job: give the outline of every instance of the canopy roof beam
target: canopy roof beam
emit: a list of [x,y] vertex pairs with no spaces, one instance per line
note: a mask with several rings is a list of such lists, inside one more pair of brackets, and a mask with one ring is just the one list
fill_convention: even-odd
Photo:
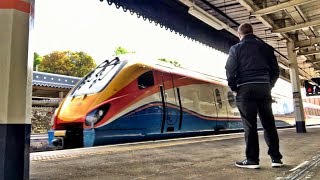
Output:
[[320,63],[320,59],[315,59],[313,60],[307,60],[306,63],[311,63],[316,64]]
[[320,20],[314,20],[316,21],[305,22],[307,23],[298,24],[293,26],[281,28],[272,30],[272,33],[284,33],[292,31],[299,30],[303,28],[308,28],[314,26],[320,25]]
[[283,10],[287,8],[303,4],[308,3],[314,2],[319,0],[293,0],[286,2],[282,3],[272,6],[262,9],[255,11],[250,15],[259,16],[260,16],[273,13],[278,11]]
[[299,52],[296,54],[299,56],[304,56],[311,55],[320,54],[320,50],[311,50],[313,51]]
[[306,47],[315,46],[315,45],[320,43],[320,37],[316,38],[311,38],[306,40],[298,41],[295,42],[295,47],[298,48],[302,48]]
[[[258,11],[260,8],[256,6],[254,2],[251,0],[237,0],[239,3],[249,11],[252,12]],[[276,28],[278,28],[278,26],[274,24],[272,20],[269,17],[265,16],[256,16],[257,19],[261,22],[267,27],[271,29]],[[275,33],[280,39],[284,38],[288,40],[291,39],[284,33]]]

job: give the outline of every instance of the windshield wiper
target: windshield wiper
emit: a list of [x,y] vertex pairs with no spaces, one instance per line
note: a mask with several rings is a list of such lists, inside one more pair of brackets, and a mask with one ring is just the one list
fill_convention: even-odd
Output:
[[[109,65],[109,60],[106,60],[98,66],[95,70],[91,71],[79,85],[76,90],[82,89],[80,88],[87,82],[91,82],[94,78],[92,76],[97,69],[101,67],[102,64],[103,66],[102,65],[103,69],[108,63]],[[97,78],[97,74],[101,72],[100,70],[96,75]],[[93,82],[90,87],[94,84]]]
[[97,80],[95,79],[89,87],[89,89],[95,84]]
[[[93,79],[93,81],[89,87],[90,88],[98,81],[102,80],[108,73],[104,73],[105,71],[107,68],[108,67],[113,65],[114,66],[118,64],[119,64],[120,59],[117,56],[116,58],[111,61],[111,62],[108,60],[106,60],[97,67],[96,69],[86,76],[86,77],[79,85],[77,89],[78,90],[85,84],[88,82],[91,82]],[[104,74],[106,74],[102,77],[100,77]],[[101,70],[99,70],[99,72],[98,69],[102,69]],[[95,72],[97,71],[98,71],[96,74]],[[93,75],[94,74],[96,75]]]
[[116,58],[111,61],[112,62],[106,61],[109,63],[106,63],[103,67],[103,69],[99,71],[96,75],[97,79],[99,77],[98,81],[99,80],[103,79],[106,75],[105,73],[105,76],[101,77],[99,76],[102,76],[103,72],[107,69],[106,68],[113,65],[114,66],[120,63],[118,62],[120,61],[118,57],[116,57]]
[[83,80],[79,85],[76,90],[78,90],[87,82],[89,82],[93,79],[88,80],[90,77],[91,79],[91,77],[94,72],[95,71],[91,71],[85,78],[84,80],[83,78]]

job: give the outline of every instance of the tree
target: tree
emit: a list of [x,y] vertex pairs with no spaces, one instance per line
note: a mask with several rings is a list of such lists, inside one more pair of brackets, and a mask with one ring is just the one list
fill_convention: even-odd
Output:
[[81,51],[80,52],[62,51],[56,51],[44,56],[42,61],[40,65],[39,66],[39,71],[66,75],[79,77],[83,77],[84,76],[95,68],[96,66],[95,62],[92,57],[85,53]]
[[165,62],[167,62],[171,64],[172,64],[177,67],[181,67],[181,65],[178,61],[174,60],[172,60],[164,58],[159,58],[158,60]]
[[131,52],[127,50],[123,47],[119,46],[119,48],[118,46],[114,52],[114,56],[117,56],[123,54],[132,54],[136,52],[133,51]]
[[37,70],[37,66],[41,64],[43,57],[38,54],[39,53],[34,52],[34,57],[33,66],[33,70]]

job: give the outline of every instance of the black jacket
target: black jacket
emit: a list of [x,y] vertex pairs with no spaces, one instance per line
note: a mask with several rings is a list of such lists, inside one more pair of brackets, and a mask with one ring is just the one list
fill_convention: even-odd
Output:
[[229,51],[229,56],[225,67],[228,84],[232,91],[236,91],[238,87],[245,84],[254,83],[269,83],[273,87],[275,83],[279,76],[279,67],[276,58],[274,54],[274,50],[272,47],[261,40],[257,39],[254,35],[250,34],[245,36],[239,43],[231,47]]

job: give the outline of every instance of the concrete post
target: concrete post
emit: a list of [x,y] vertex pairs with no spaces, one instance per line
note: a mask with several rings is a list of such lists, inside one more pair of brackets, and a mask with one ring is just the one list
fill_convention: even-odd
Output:
[[64,97],[64,92],[60,91],[62,92],[59,92],[59,97],[61,101]]
[[29,0],[0,0],[0,78],[0,162],[0,179],[29,179],[29,158],[31,121],[30,116],[31,112],[32,76],[32,59],[28,59],[29,18],[29,15],[32,9]]
[[287,42],[288,55],[290,62],[290,67],[289,65],[290,71],[290,77],[292,86],[293,94],[294,111],[294,115],[296,122],[296,129],[297,133],[305,133],[306,131],[305,121],[303,105],[301,96],[301,92],[299,74],[298,68],[297,57],[296,52],[294,48],[294,43],[290,41]]

